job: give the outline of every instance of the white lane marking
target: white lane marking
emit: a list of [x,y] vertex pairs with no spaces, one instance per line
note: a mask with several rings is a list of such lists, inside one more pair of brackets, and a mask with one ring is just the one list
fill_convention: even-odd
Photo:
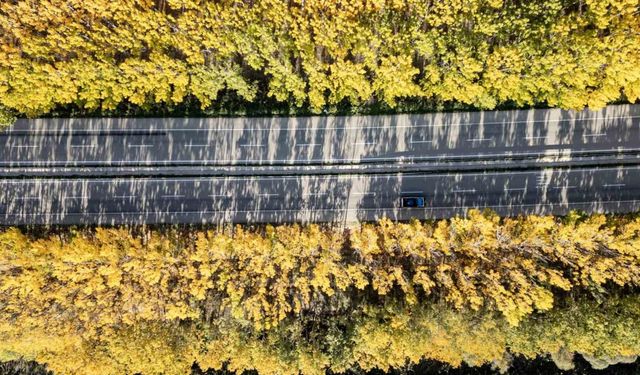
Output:
[[189,144],[184,146],[190,148],[197,147],[207,147],[211,145],[205,144]]
[[87,196],[69,196],[65,197],[62,198],[66,199],[88,199],[91,197]]
[[39,200],[43,198],[39,197],[15,197],[12,199],[19,200]]
[[268,197],[279,196],[279,194],[277,194],[273,193],[273,194],[268,193],[264,193],[262,194],[258,194],[258,196],[264,197]]
[[162,198],[182,198],[186,196],[184,195],[176,194],[172,194],[170,195],[161,195]]
[[[288,127],[280,127],[258,128],[253,127],[241,128],[161,128],[153,130],[160,132],[174,132],[211,131],[215,132],[222,131],[244,132],[271,131],[275,132],[292,130],[293,131],[307,131],[311,130],[315,131],[336,130],[360,130],[365,131],[371,129],[385,129],[447,127],[485,125],[507,125],[520,124],[543,123],[580,122],[585,122],[599,120],[633,119],[640,118],[640,115],[622,116],[600,117],[561,119],[529,120],[491,121],[463,123],[460,122],[451,124],[441,123],[410,125],[396,125],[392,126],[384,125],[363,127],[361,126],[347,126],[309,127],[299,127],[295,125]],[[121,132],[128,130],[134,133],[144,129],[131,129],[97,128],[99,129],[82,130],[83,133],[102,133],[106,131],[113,130]],[[33,130],[30,134],[46,133],[52,130]],[[8,130],[7,135],[13,132]]]
[[541,139],[545,139],[549,136],[528,136],[524,138],[528,140]]
[[[250,213],[260,212],[264,213],[287,212],[304,214],[309,211],[317,212],[330,211],[336,212],[351,211],[378,211],[382,210],[405,211],[405,209],[391,206],[393,207],[363,208],[355,208],[333,209],[319,208],[271,210],[211,210],[170,212],[154,211],[141,211],[107,212],[98,214],[103,216],[114,215],[127,215],[131,214],[136,216],[152,214],[207,214]],[[463,206],[431,206],[421,209],[417,208],[413,208],[411,212],[416,212],[420,210],[428,211],[439,210],[448,210],[482,208],[509,208],[532,207],[552,207],[556,206],[568,208],[575,206],[590,204],[602,205],[615,204],[640,204],[640,200],[623,200],[619,201],[594,201],[555,203],[521,204],[510,204]],[[84,214],[71,213],[63,214],[46,212],[44,213],[33,213],[11,214],[5,213],[4,217],[46,216],[67,217],[80,216]]]
[[471,138],[466,140],[468,142],[480,142],[494,140],[491,138]]
[[526,191],[526,188],[505,188],[505,191]]
[[603,184],[603,187],[623,187],[627,185],[623,183],[618,183],[620,184]]
[[97,147],[97,145],[71,145],[71,148],[93,148]]
[[132,148],[144,148],[153,147],[153,145],[143,144],[129,144],[131,145],[127,145],[127,147]]
[[114,197],[114,198],[118,199],[135,198],[139,196],[135,195],[117,195],[115,196]]
[[454,189],[456,190],[451,190],[455,193],[475,193],[476,191],[476,189]]
[[400,194],[422,194],[425,192],[423,191],[401,191]]
[[296,144],[295,147],[312,147],[319,146],[322,144],[318,143],[308,143],[306,144]]
[[207,196],[212,197],[231,197],[231,195],[227,194],[210,194]]
[[367,196],[372,196],[376,194],[372,192],[355,192],[351,194],[354,194],[352,195]]
[[266,147],[266,145],[262,144],[243,144],[239,145],[239,147]]
[[[566,186],[558,186],[546,187],[549,189],[559,190],[562,189],[570,189],[577,188],[577,186],[573,185],[570,185]],[[545,186],[542,186],[539,188],[543,188]]]
[[353,145],[374,145],[378,144],[378,142],[354,142]]
[[37,145],[13,145],[9,147],[13,148],[35,148],[40,147]]
[[[449,159],[457,159],[468,158],[468,155],[456,155],[438,154],[440,155],[411,157],[398,157],[394,158],[386,157],[339,158],[323,159],[301,159],[305,162],[332,163],[362,161],[405,161]],[[616,151],[620,152],[625,151],[640,151],[640,148],[618,148],[604,149],[584,150],[577,152],[567,149],[546,150],[537,152],[516,152],[494,153],[482,153],[478,155],[484,158],[491,157],[539,156],[549,157],[562,155],[568,152],[572,152],[577,155],[584,152],[592,153]],[[258,159],[189,159],[179,161],[191,163],[195,162],[204,163],[208,163],[216,165],[232,163],[238,163],[254,161],[263,161]],[[102,162],[109,162],[114,160],[97,160],[93,161],[74,161],[72,165],[77,166],[91,163]],[[285,163],[293,161],[289,159],[269,159],[265,161],[272,163]],[[166,163],[175,162],[175,159],[167,159],[163,160],[154,160],[153,163]],[[59,161],[61,162],[46,163],[47,166],[55,166],[56,164],[69,163],[66,161]],[[18,166],[25,163],[18,161],[12,161],[11,165]],[[115,160],[126,165],[130,163],[125,160]],[[0,160],[0,165],[5,165],[8,163]]]
[[409,143],[414,144],[434,143],[438,142],[436,141],[438,140],[410,140]]
[[[263,181],[272,180],[279,181],[303,179],[335,179],[346,180],[356,178],[363,178],[363,174],[351,173],[347,174],[329,176],[323,175],[278,176],[242,177],[202,177],[190,179],[181,178],[161,178],[161,182],[188,182],[192,181],[205,182],[232,181]],[[83,180],[69,179],[41,180],[36,181],[14,180],[0,180],[0,187],[4,184],[25,184],[29,183],[40,184],[44,181],[49,184],[56,184],[64,182],[89,183],[115,184],[120,183],[139,183],[159,181],[158,178],[143,177],[141,178],[130,178],[126,179],[116,178],[109,180],[103,180],[81,179]],[[418,176],[408,175],[403,178],[408,179],[431,179],[447,177],[456,177],[461,175],[464,177],[473,177],[480,176],[491,177],[507,175],[530,175],[540,172],[522,171],[507,171],[505,172],[496,172],[489,174],[485,172],[464,174],[448,173],[447,174]],[[621,168],[617,167],[592,168],[584,171],[576,171],[550,170],[551,173],[564,173],[568,174],[583,173],[590,173],[604,171],[635,170],[640,169],[640,166],[634,165],[635,166]],[[395,176],[403,176],[403,173],[396,173],[392,172],[383,176],[366,176],[366,178],[387,178]]]
[[324,193],[303,193],[302,196],[320,196],[331,195],[331,193],[326,192]]

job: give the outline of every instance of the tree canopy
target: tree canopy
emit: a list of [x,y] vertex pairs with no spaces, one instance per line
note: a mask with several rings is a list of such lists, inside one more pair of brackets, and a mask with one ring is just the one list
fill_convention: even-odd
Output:
[[268,97],[318,111],[327,106],[346,102],[356,105],[378,101],[392,107],[405,97],[463,103],[489,109],[506,102],[522,106],[538,104],[568,108],[599,107],[623,97],[632,102],[640,98],[640,0],[541,0],[525,1],[503,0],[438,1],[410,0],[264,0],[260,1],[158,0],[45,0],[41,1],[13,0],[0,2],[0,108],[29,115],[43,114],[59,106],[72,105],[89,109],[112,109],[124,101],[143,106],[155,103],[174,104],[194,97],[205,109],[226,89],[249,101]]
[[180,373],[197,361],[202,368],[258,369],[263,374],[318,374],[355,368],[388,368],[427,358],[454,364],[508,363],[509,352],[529,356],[550,355],[563,366],[569,366],[572,353],[580,352],[599,365],[625,359],[640,354],[638,299],[633,292],[640,282],[640,218],[570,215],[564,218],[533,216],[501,219],[490,212],[471,211],[469,217],[433,222],[394,223],[386,219],[347,230],[329,227],[288,225],[257,228],[180,229],[108,228],[69,230],[38,236],[10,228],[0,233],[0,359],[33,358],[63,373]]

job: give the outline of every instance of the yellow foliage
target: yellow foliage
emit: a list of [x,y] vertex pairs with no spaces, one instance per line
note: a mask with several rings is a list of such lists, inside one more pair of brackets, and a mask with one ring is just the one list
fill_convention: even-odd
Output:
[[112,109],[125,100],[138,105],[182,102],[188,95],[197,98],[204,109],[226,88],[249,101],[256,100],[258,84],[267,88],[261,94],[299,106],[307,105],[315,111],[347,101],[356,106],[376,99],[391,107],[403,98],[434,99],[438,101],[455,101],[489,109],[510,100],[522,106],[540,103],[567,108],[600,107],[625,95],[632,102],[640,97],[640,25],[637,0],[591,0],[578,3],[561,0],[536,0],[521,4],[498,1],[347,0],[331,1],[287,1],[283,0],[243,1],[168,0],[153,1],[101,0],[64,2],[56,0],[34,1],[0,1],[0,107],[33,116],[70,103],[89,109]]
[[552,309],[556,292],[578,289],[600,293],[611,285],[637,286],[640,280],[640,219],[608,218],[602,215],[587,217],[571,215],[566,218],[530,217],[502,219],[493,214],[471,211],[468,217],[428,223],[395,223],[385,219],[376,224],[364,224],[347,232],[337,229],[295,225],[269,226],[262,231],[253,231],[240,227],[231,230],[187,233],[148,231],[136,236],[124,228],[84,230],[32,239],[14,228],[0,232],[0,312],[10,320],[57,316],[46,324],[52,329],[72,326],[84,337],[94,337],[114,327],[155,321],[170,322],[230,316],[258,329],[271,329],[289,317],[314,311],[344,309],[365,296],[415,305],[433,299],[445,301],[457,309],[479,311],[486,308],[501,313],[513,326],[534,312]]

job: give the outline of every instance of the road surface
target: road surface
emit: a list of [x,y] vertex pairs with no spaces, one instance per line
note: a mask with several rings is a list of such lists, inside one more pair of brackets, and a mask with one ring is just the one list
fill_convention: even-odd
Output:
[[54,167],[159,166],[302,165],[329,165],[443,161],[518,160],[545,157],[570,157],[632,153],[640,152],[640,106],[609,106],[598,112],[576,112],[556,110],[541,110],[445,113],[418,115],[284,118],[144,119],[54,119],[20,120],[11,130],[0,133],[0,167]]
[[[628,212],[640,210],[640,106],[610,106],[600,112],[547,110],[447,113],[420,115],[289,118],[197,119],[53,119],[21,120],[12,129],[0,133],[0,225],[49,224],[101,224],[262,222],[369,221],[385,216],[399,220],[449,217],[465,213],[469,208],[490,208],[505,216],[530,213],[563,215],[573,208],[593,212]],[[425,196],[428,207],[422,209],[399,208],[402,196]]]
[[[573,209],[597,212],[627,212],[640,209],[640,165],[594,169],[467,173],[459,174],[400,174],[251,177],[74,179],[12,179],[0,181],[3,202],[0,206],[0,216],[6,224],[96,223],[101,224],[133,223],[282,222],[342,221],[346,222],[375,220],[384,216],[401,220],[413,218],[442,218],[464,213],[468,208],[490,208],[503,215],[531,213],[544,214],[564,214]],[[428,203],[425,209],[399,208],[401,196],[425,196]]]

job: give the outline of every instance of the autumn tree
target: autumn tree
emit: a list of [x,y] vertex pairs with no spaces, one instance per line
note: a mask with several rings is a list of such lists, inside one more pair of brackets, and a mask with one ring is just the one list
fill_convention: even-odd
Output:
[[0,233],[0,313],[9,318],[57,317],[48,324],[49,330],[72,321],[78,333],[90,337],[116,326],[147,321],[169,321],[191,319],[211,320],[228,315],[257,329],[269,329],[288,317],[306,313],[346,312],[360,301],[402,301],[409,305],[418,305],[439,299],[460,310],[482,311],[486,309],[498,312],[513,326],[534,312],[549,310],[554,306],[554,295],[573,290],[597,294],[614,287],[636,287],[640,280],[640,219],[607,219],[604,215],[582,216],[573,214],[563,218],[533,216],[501,219],[494,214],[470,211],[469,217],[438,221],[433,224],[419,222],[395,223],[385,219],[376,224],[365,224],[345,234],[342,230],[298,225],[267,226],[263,232],[241,228],[184,234],[150,231],[143,236],[133,235],[124,228],[71,232],[66,235],[32,239],[14,228]]
[[640,25],[638,0],[591,0],[579,2],[564,0],[537,0],[524,3],[505,0],[439,1],[406,0],[400,1],[325,1],[315,0],[295,1],[269,0],[261,1],[151,0],[36,1],[17,0],[0,2],[0,106],[33,116],[70,104],[87,109],[112,109],[124,101],[145,107],[154,103],[173,105],[194,96],[205,109],[225,90],[235,92],[247,102],[267,97],[316,110],[346,102],[356,105],[377,101],[392,107],[405,98],[463,103],[482,108],[493,108],[500,103],[513,102],[520,106],[542,103],[563,108],[601,107],[622,97],[634,103],[640,96]]
[[635,328],[640,321],[638,296],[621,297],[613,295],[601,303],[577,297],[570,306],[558,308],[523,320],[519,326],[513,326],[491,312],[465,312],[437,303],[426,306],[377,305],[363,304],[348,315],[334,315],[329,318],[310,315],[286,319],[268,331],[247,329],[242,323],[229,317],[222,317],[210,323],[188,321],[176,322],[145,322],[112,330],[90,340],[66,333],[17,325],[0,327],[0,360],[25,358],[47,364],[48,368],[59,374],[118,374],[129,373],[183,375],[195,363],[202,369],[225,369],[239,373],[248,370],[271,375],[325,374],[327,370],[337,373],[355,369],[365,370],[399,368],[424,359],[437,360],[455,367],[463,363],[472,366],[488,364],[503,370],[507,369],[513,356],[522,355],[529,358],[548,356],[562,369],[572,368],[575,355],[581,355],[598,368],[611,364],[635,360],[640,352],[640,332]]

